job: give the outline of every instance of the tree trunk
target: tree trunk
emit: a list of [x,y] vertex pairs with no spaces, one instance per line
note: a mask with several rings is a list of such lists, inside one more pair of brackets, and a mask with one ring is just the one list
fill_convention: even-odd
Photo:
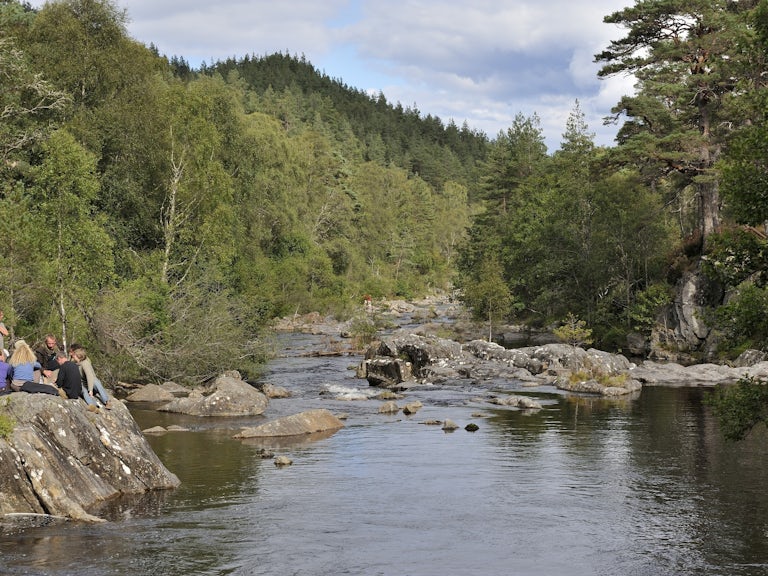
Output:
[[720,207],[719,188],[717,182],[707,182],[699,185],[700,203],[700,218],[702,238],[705,243],[709,235],[716,231],[720,224]]

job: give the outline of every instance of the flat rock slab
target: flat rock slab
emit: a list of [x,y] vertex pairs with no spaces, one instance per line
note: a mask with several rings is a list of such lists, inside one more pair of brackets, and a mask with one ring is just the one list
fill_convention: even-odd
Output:
[[344,427],[343,422],[326,409],[315,409],[276,419],[256,427],[246,428],[233,437],[238,439],[273,437],[298,436],[320,432],[340,429]]

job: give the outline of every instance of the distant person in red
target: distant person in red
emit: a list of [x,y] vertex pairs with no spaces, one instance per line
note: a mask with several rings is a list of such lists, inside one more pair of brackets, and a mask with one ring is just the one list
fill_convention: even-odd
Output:
[[366,294],[364,297],[364,303],[366,311],[368,311],[372,310],[372,300],[370,295]]

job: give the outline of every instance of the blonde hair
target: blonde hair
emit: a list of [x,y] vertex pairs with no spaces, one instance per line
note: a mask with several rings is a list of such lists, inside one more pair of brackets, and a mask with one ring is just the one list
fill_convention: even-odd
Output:
[[84,348],[76,348],[72,350],[72,354],[79,360],[77,361],[82,361],[86,359],[88,357]]
[[34,363],[36,360],[36,356],[34,352],[24,340],[20,340],[15,343],[13,352],[10,359],[9,364],[13,366],[29,363]]

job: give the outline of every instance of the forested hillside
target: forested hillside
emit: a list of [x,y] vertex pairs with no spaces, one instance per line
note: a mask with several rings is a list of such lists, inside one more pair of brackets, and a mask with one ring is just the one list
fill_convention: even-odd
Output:
[[87,345],[113,377],[197,382],[230,367],[254,374],[265,352],[259,334],[273,317],[317,310],[346,318],[359,309],[364,295],[405,298],[457,285],[479,319],[548,325],[572,315],[586,322],[601,346],[621,348],[628,334],[650,335],[676,296],[675,285],[686,272],[706,273],[714,291],[706,309],[725,353],[765,343],[764,239],[751,228],[766,221],[765,75],[768,26],[765,2],[646,1],[605,18],[628,32],[597,56],[603,75],[629,72],[638,77],[638,92],[619,101],[614,112],[622,124],[617,147],[598,148],[576,102],[558,151],[546,151],[537,117],[518,116],[508,129],[491,137],[352,88],[314,68],[305,58],[283,54],[238,57],[192,69],[181,55],[162,55],[126,35],[126,13],[112,0],[60,0],[35,11],[16,0],[0,0],[0,231],[0,305],[15,336],[35,341],[48,331]]
[[303,59],[281,54],[223,62],[192,71],[180,56],[166,57],[126,36],[126,13],[110,0],[69,0],[47,4],[39,13],[16,1],[0,2],[0,96],[4,112],[0,131],[2,232],[0,304],[15,335],[35,342],[49,331],[106,355],[114,376],[195,381],[232,367],[253,372],[263,355],[259,335],[265,323],[276,316],[320,310],[346,317],[361,307],[364,295],[407,297],[450,285],[457,251],[470,217],[469,197],[488,143],[486,135],[386,102],[382,95],[371,97],[325,76]]

